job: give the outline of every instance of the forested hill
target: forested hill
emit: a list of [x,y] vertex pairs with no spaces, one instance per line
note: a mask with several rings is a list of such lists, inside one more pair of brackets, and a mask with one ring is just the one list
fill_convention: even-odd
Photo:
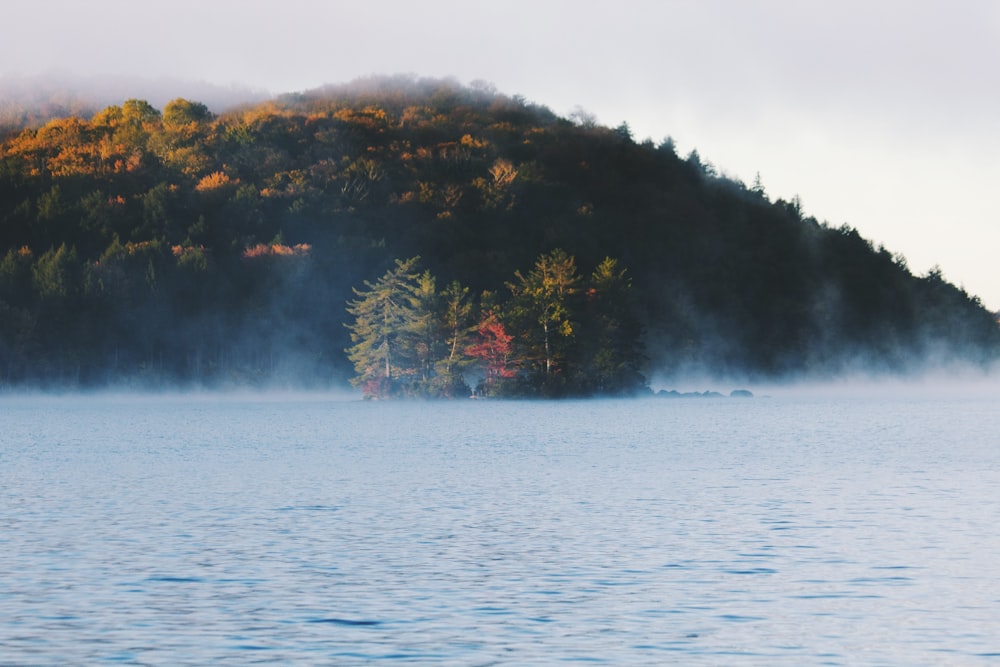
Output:
[[[946,362],[990,363],[1000,351],[1000,329],[978,301],[937,274],[913,276],[902,258],[869,243],[853,229],[804,218],[796,202],[771,201],[762,189],[721,177],[696,154],[676,156],[672,142],[636,142],[625,125],[613,129],[559,117],[546,108],[478,86],[400,78],[367,80],[290,96],[216,116],[200,102],[176,99],[159,110],[134,98],[88,118],[70,117],[4,135],[0,150],[0,382],[7,386],[47,385],[279,383],[293,385],[337,385],[354,379],[369,391],[391,391],[384,382],[431,383],[447,371],[451,380],[503,379],[511,393],[556,395],[631,392],[647,379],[693,371],[757,378],[863,370],[898,372]],[[395,271],[409,311],[394,331],[374,332],[361,310]],[[380,380],[374,349],[399,349]],[[562,267],[566,279],[552,299],[551,267]],[[446,317],[447,296],[459,308]]]

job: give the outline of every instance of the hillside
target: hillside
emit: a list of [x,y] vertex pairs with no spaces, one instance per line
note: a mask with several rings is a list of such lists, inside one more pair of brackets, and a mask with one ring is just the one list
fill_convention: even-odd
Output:
[[[418,300],[419,276],[432,280],[438,310],[449,285],[466,291],[453,333],[420,347],[408,323],[413,364],[404,371],[426,379],[441,374],[435,351],[450,340],[453,354],[488,342],[482,327],[491,321],[511,337],[511,393],[553,395],[628,393],[642,388],[643,379],[696,371],[757,379],[809,375],[827,376],[856,369],[902,373],[941,363],[990,364],[1000,352],[1000,328],[978,300],[933,273],[914,277],[902,257],[867,242],[856,230],[803,217],[796,202],[771,201],[762,189],[721,177],[696,154],[677,156],[671,141],[636,143],[626,126],[612,129],[560,118],[544,107],[482,87],[462,87],[450,82],[399,78],[367,80],[290,96],[215,116],[200,102],[177,99],[158,109],[135,98],[87,117],[64,118],[4,135],[0,148],[0,382],[9,386],[276,383],[314,387],[364,381],[357,354],[359,315],[347,306],[409,259],[405,295]],[[538,315],[528,302],[534,274],[560,258],[572,260],[565,300]],[[452,370],[473,384],[490,373],[484,356],[466,355]],[[594,359],[615,366],[615,380],[595,380]]]

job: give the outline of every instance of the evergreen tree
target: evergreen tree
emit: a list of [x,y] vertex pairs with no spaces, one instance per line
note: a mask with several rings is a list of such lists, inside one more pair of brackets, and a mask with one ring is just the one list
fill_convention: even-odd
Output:
[[581,328],[580,361],[580,384],[587,392],[605,395],[617,395],[634,393],[645,387],[645,379],[641,372],[644,359],[642,341],[642,328],[635,311],[636,306],[632,293],[632,282],[617,260],[607,256],[596,268],[590,277],[587,292],[587,303]]
[[419,274],[414,271],[420,257],[414,257],[407,260],[395,260],[395,266],[374,283],[365,280],[365,290],[352,289],[357,298],[348,303],[347,312],[354,317],[354,321],[346,324],[353,344],[346,351],[357,373],[351,384],[361,386],[366,396],[381,398],[400,392],[402,376],[412,374],[412,368],[405,361],[407,329],[413,327],[417,312],[411,299],[418,285]]
[[408,320],[404,322],[398,336],[400,355],[400,365],[406,368],[402,373],[410,376],[410,392],[422,395],[433,394],[432,383],[435,377],[435,362],[442,356],[444,344],[438,324],[438,305],[439,299],[436,288],[436,280],[430,272],[426,271],[416,276],[412,284],[407,286]]

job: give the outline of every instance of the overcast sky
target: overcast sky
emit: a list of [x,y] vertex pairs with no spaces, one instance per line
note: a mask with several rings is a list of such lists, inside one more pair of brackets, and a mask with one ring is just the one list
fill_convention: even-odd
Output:
[[800,196],[805,213],[836,225],[848,222],[873,242],[905,256],[916,274],[939,264],[946,278],[981,297],[990,309],[1000,309],[1000,271],[996,270],[1000,228],[1000,0],[668,0],[568,1],[382,0],[378,2],[319,0],[6,0],[3,10],[5,29],[0,45],[0,75],[36,76],[47,73],[167,77],[248,86],[280,94],[369,75],[406,73],[492,82],[501,93],[521,95],[566,116],[579,106],[612,127],[626,120],[637,139],[673,137],[682,155],[694,148],[721,172],[751,184],[758,172],[771,198]]

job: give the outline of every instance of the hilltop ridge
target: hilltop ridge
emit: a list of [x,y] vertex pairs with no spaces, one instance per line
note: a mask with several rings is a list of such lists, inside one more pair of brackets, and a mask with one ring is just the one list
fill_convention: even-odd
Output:
[[503,306],[516,273],[526,274],[541,256],[562,250],[587,272],[612,257],[630,280],[629,315],[641,332],[638,362],[645,377],[669,377],[691,371],[756,378],[835,374],[857,369],[902,373],[941,363],[991,364],[1000,350],[1000,329],[978,299],[944,280],[938,271],[915,277],[901,256],[871,244],[849,225],[834,226],[803,215],[797,201],[770,200],[763,187],[720,176],[696,151],[679,157],[671,140],[637,142],[625,123],[615,129],[560,117],[544,106],[496,92],[492,87],[410,77],[373,78],[291,94],[217,114],[197,100],[173,99],[160,109],[134,98],[86,117],[67,117],[5,134],[0,148],[0,375],[7,384],[49,384],[282,382],[292,384],[337,384],[355,375],[345,351],[351,344],[346,306],[365,281],[374,281],[398,260],[415,257],[443,285],[456,281],[469,290],[473,314]]

